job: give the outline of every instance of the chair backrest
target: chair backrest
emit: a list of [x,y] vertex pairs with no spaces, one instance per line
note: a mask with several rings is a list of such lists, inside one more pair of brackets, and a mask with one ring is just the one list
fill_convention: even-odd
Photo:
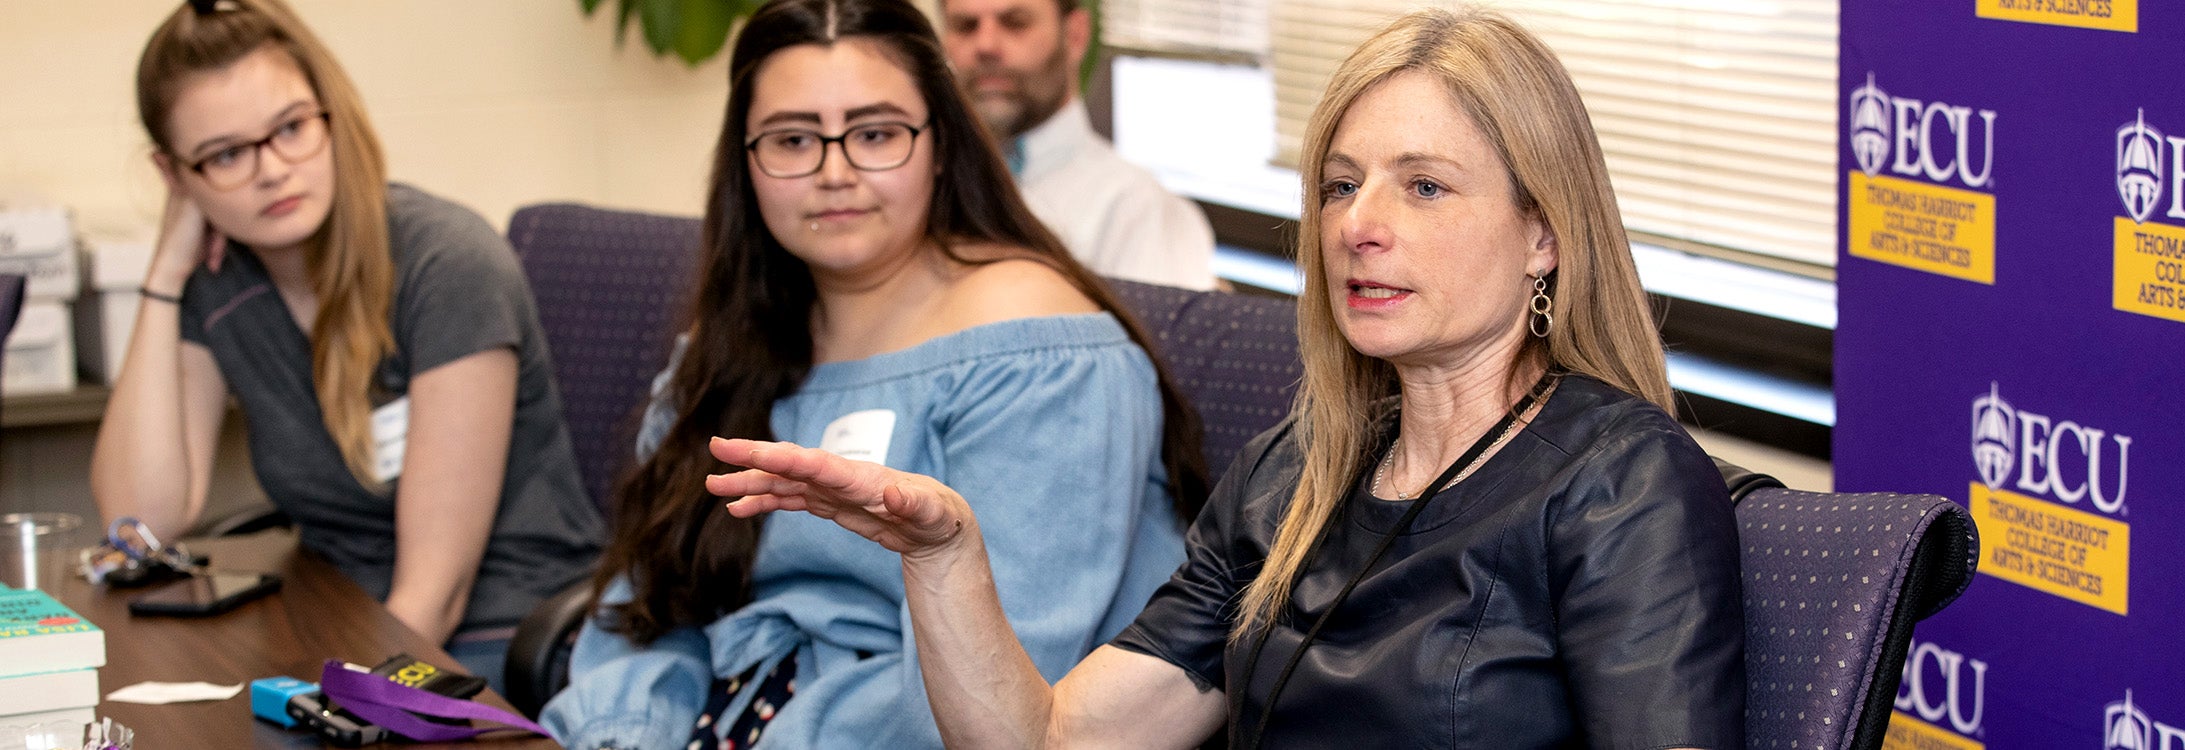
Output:
[[0,274],[0,371],[4,371],[5,341],[11,333],[19,315],[25,292],[27,277],[17,274]]
[[1210,472],[1216,480],[1247,441],[1288,416],[1302,372],[1296,337],[1294,303],[1284,299],[1243,294],[1196,291],[1110,279],[1111,286],[1156,339],[1157,354],[1199,414],[1204,426],[1204,451]]
[[548,341],[581,475],[596,504],[611,514],[611,486],[632,459],[636,416],[647,398],[651,379],[662,369],[695,272],[699,227],[697,219],[601,209],[569,204],[544,204],[520,208],[509,222],[508,235],[537,300],[540,318]]
[[1966,509],[1936,495],[1812,493],[1752,484],[1750,477],[1725,476],[1735,490],[1743,479],[1747,491],[1735,510],[1739,526],[1747,640],[1746,747],[1880,749],[1915,622],[1949,605],[1969,584],[1978,561],[1978,533]]

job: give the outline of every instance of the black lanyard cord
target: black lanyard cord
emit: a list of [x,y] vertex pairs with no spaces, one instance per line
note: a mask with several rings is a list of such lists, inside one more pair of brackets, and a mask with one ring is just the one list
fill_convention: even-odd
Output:
[[[1403,534],[1436,494],[1505,437],[1520,416],[1529,410],[1551,388],[1556,379],[1552,372],[1545,375],[1519,403],[1429,484],[1396,524],[1384,534],[1366,563],[1347,582],[1307,632],[1279,675],[1262,707],[1260,717],[1246,750],[1255,750],[1261,746],[1279,696],[1307,651],[1335,612],[1399,537]],[[1234,699],[1233,717],[1241,718],[1244,696],[1249,689],[1261,654],[1275,628],[1271,621],[1252,650]],[[1307,552],[1307,564],[1316,555],[1335,523],[1339,523],[1350,497],[1348,492]],[[1233,721],[1230,747],[1238,747],[1235,725]]]

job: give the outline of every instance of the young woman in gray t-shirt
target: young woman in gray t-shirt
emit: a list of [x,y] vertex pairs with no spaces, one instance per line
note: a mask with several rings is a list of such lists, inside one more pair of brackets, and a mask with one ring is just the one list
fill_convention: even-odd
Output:
[[135,516],[163,537],[179,536],[199,521],[229,396],[242,405],[259,482],[276,505],[297,521],[303,544],[325,556],[386,606],[394,616],[489,678],[497,678],[508,634],[535,602],[581,576],[595,555],[603,524],[579,483],[534,305],[506,243],[472,212],[386,180],[384,158],[352,84],[321,43],[280,0],[226,0],[181,6],[152,36],[138,65],[138,107],[169,195],[135,330],[92,455],[92,489],[104,516]]

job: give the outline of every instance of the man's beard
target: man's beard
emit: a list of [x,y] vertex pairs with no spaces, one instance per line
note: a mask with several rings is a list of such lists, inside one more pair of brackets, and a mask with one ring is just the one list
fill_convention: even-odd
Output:
[[1011,92],[972,93],[972,102],[976,111],[999,139],[1008,140],[1017,137],[1043,123],[1061,109],[1068,97],[1068,72],[1063,51],[1059,45],[1053,54],[1034,71],[1025,72],[997,66],[981,66],[967,72],[964,78],[967,83],[981,77],[1007,77],[1016,83]]

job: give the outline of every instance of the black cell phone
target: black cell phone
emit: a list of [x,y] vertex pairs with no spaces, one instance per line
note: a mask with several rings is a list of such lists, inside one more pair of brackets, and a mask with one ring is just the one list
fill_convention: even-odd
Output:
[[[400,736],[359,717],[326,698],[322,692],[315,691],[292,696],[286,707],[286,713],[301,725],[311,728],[330,744],[340,747],[358,747]],[[469,699],[485,689],[486,679],[447,671],[404,653],[391,657],[369,672],[401,684],[459,699]],[[468,725],[466,720],[423,717],[427,720],[456,725]]]
[[277,591],[282,581],[277,575],[263,573],[211,572],[192,576],[133,598],[128,609],[135,615],[206,616],[225,612],[253,599]]
[[314,691],[291,696],[285,708],[287,713],[301,725],[309,728],[327,742],[338,747],[353,748],[384,741],[390,736],[388,731],[335,706],[326,700],[322,692]]

